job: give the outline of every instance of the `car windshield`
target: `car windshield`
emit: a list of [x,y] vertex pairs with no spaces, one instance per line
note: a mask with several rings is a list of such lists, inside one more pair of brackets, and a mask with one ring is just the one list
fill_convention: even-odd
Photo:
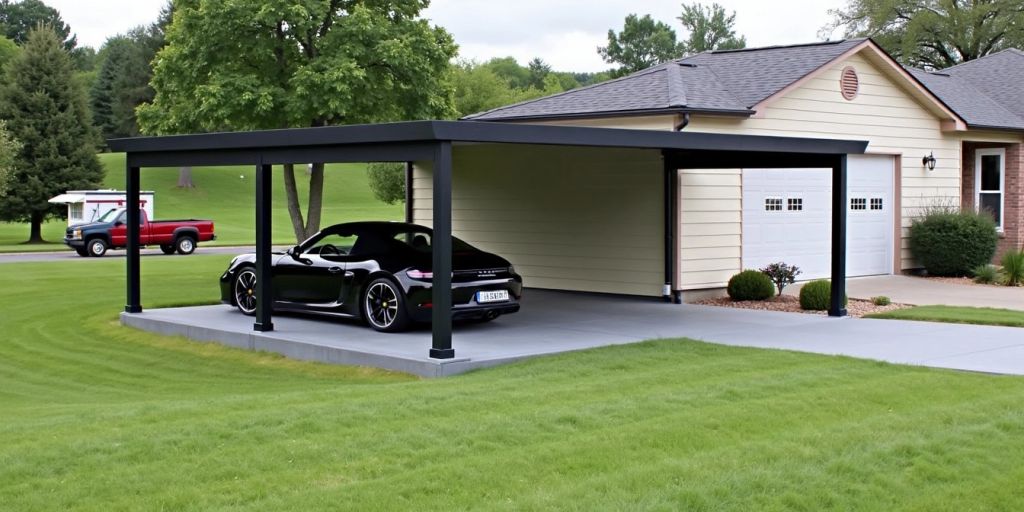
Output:
[[110,209],[100,217],[96,220],[99,222],[113,222],[118,216],[121,213],[122,209]]

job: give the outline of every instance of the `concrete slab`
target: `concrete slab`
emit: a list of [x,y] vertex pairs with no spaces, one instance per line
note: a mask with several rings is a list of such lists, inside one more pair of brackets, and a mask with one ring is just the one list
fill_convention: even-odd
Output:
[[[898,303],[917,305],[941,305],[1002,308],[1007,309],[1024,310],[1024,287],[1015,287],[983,286],[945,282],[932,279],[899,275],[890,275],[847,279],[847,293],[851,298],[868,299],[877,296],[886,296]],[[785,288],[786,294],[798,295],[800,286],[799,284]]]
[[867,319],[834,319],[825,316],[692,305],[675,305],[648,299],[533,290],[527,290],[521,312],[486,324],[456,324],[453,339],[457,360],[435,360],[427,357],[431,334],[427,328],[399,334],[382,334],[350,321],[281,315],[274,317],[275,331],[267,333],[252,332],[252,319],[225,305],[147,310],[139,314],[122,314],[122,324],[154,332],[181,335],[197,341],[215,342],[251,350],[266,350],[297,359],[378,367],[430,377],[446,376],[548,354],[662,338],[684,337],[736,346],[783,349],[954,369],[1024,375],[1024,329]]

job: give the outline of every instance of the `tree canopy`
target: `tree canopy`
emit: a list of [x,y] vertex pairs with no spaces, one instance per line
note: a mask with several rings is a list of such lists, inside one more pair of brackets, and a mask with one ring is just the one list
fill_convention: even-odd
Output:
[[699,3],[682,5],[682,12],[678,19],[689,34],[683,42],[683,52],[687,54],[694,54],[706,51],[719,50],[741,49],[746,47],[746,40],[744,36],[737,36],[734,29],[736,13],[726,14],[725,9],[715,2],[709,7]]
[[484,63],[463,60],[455,63],[452,70],[455,93],[455,118],[535,98],[565,91],[584,85],[589,85],[609,78],[608,74],[574,73],[555,71],[541,59],[535,58],[525,66],[520,65],[513,57],[494,58]]
[[608,46],[598,47],[598,52],[606,62],[620,66],[612,71],[615,76],[623,76],[665,62],[682,57],[683,47],[677,40],[676,32],[668,25],[653,19],[649,14],[639,18],[636,14],[630,14],[625,19],[623,29],[618,33],[611,29],[607,32]]
[[[451,117],[453,113],[449,63],[457,50],[447,31],[419,17],[426,0],[178,0],[167,36],[167,45],[159,52],[151,84],[156,92],[153,100],[137,108],[138,123],[144,133],[163,134],[203,131],[264,129]],[[303,239],[319,230],[323,180],[323,163],[313,163],[305,221],[300,211],[293,168],[287,165],[284,176],[289,212],[297,239]]]
[[14,167],[17,155],[20,149],[20,145],[13,137],[7,129],[5,122],[0,121],[0,199],[5,196],[10,186],[14,173]]
[[77,39],[67,24],[62,19],[60,13],[40,0],[23,0],[19,1],[5,0],[0,0],[0,29],[4,35],[19,45],[24,44],[28,39],[28,34],[40,24],[50,26],[58,35],[65,50],[70,52],[77,47]]
[[842,28],[846,37],[870,37],[903,64],[932,70],[945,68],[1012,47],[1024,47],[1024,3],[1019,0],[848,0],[845,8],[829,11],[835,20],[821,31],[826,35]]
[[46,25],[30,32],[19,54],[7,67],[5,84],[0,88],[0,119],[4,120],[10,133],[20,144],[14,163],[13,184],[0,201],[0,220],[30,222],[30,242],[42,242],[40,228],[43,221],[57,210],[47,202],[49,198],[70,189],[92,189],[102,183],[103,171],[95,154],[94,139],[84,91],[73,75],[73,66],[58,34]]

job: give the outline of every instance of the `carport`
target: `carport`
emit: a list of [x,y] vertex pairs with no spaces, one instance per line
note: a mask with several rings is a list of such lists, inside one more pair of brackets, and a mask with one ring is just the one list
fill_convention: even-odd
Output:
[[847,154],[862,154],[868,143],[859,141],[756,136],[461,121],[418,121],[398,123],[119,139],[110,141],[111,150],[126,152],[126,186],[128,207],[127,296],[125,311],[128,315],[142,313],[140,266],[139,215],[140,169],[150,167],[249,165],[256,167],[255,192],[257,304],[254,332],[274,331],[271,289],[271,255],[272,165],[310,163],[407,162],[411,181],[413,163],[431,166],[431,222],[434,230],[431,346],[428,357],[435,359],[453,359],[451,310],[453,150],[462,146],[497,145],[508,148],[544,146],[582,151],[612,148],[651,151],[659,156],[663,171],[660,193],[662,218],[664,229],[663,273],[664,279],[663,297],[678,300],[675,284],[679,259],[676,253],[677,178],[679,169],[792,168],[828,168],[832,170],[832,226],[831,241],[832,317],[844,316],[846,250]]

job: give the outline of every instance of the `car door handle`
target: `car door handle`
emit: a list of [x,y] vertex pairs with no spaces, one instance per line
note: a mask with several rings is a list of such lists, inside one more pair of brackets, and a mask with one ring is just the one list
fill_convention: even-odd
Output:
[[342,271],[342,268],[338,267],[330,267],[328,270],[329,272],[333,274],[338,273]]

